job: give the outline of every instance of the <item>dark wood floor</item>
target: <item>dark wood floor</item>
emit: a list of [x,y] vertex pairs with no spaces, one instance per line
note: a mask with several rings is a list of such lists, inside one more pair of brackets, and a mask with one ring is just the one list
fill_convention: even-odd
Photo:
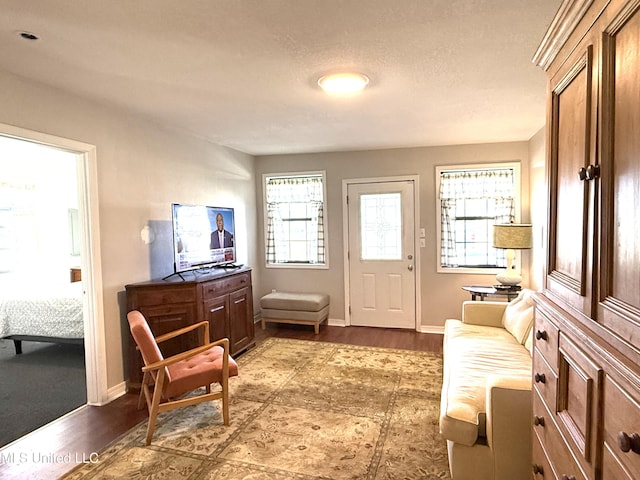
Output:
[[[35,479],[40,480],[57,479],[80,463],[99,459],[98,452],[147,417],[146,409],[137,411],[137,395],[127,394],[102,407],[85,406],[26,436],[0,450],[0,479]],[[359,327],[338,327],[322,326],[318,335],[314,335],[312,327],[302,326],[269,324],[264,332],[257,323],[256,328],[256,342],[259,343],[269,337],[290,338],[306,340],[435,352],[442,352],[442,335],[426,334],[406,330]],[[34,385],[34,394],[37,389]]]

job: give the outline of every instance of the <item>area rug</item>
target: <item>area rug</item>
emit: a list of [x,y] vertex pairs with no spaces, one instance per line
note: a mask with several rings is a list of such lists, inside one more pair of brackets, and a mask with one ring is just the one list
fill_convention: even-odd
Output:
[[133,478],[212,480],[363,479],[449,479],[446,442],[438,433],[438,416],[442,371],[442,357],[432,353],[271,338],[239,358],[239,376],[231,379],[230,426],[222,425],[220,404],[210,402],[161,414],[151,446],[145,447],[146,420],[64,479],[110,479]]

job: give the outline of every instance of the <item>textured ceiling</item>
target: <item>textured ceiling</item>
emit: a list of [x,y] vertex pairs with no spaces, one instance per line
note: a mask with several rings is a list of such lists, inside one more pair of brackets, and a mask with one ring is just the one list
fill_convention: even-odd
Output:
[[[0,0],[0,69],[180,128],[219,144],[255,155],[529,140],[544,124],[545,82],[543,71],[530,61],[562,0],[185,0]],[[370,76],[370,86],[358,97],[336,98],[327,96],[316,87],[318,76],[342,69],[358,70]],[[26,41],[16,33],[27,30],[40,36],[40,40]]]

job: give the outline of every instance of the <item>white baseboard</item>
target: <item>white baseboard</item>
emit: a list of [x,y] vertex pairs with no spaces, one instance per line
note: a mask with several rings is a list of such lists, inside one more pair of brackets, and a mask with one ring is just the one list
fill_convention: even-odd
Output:
[[327,321],[327,325],[331,326],[346,327],[346,323],[345,319],[335,319],[329,318]]
[[106,398],[99,402],[94,403],[92,402],[87,404],[94,406],[103,406],[122,396],[127,393],[126,388],[126,381],[119,384],[108,389],[106,393]]
[[[422,325],[418,328],[418,332],[423,333],[444,334],[444,326]],[[337,318],[329,318],[327,321],[327,325],[332,326],[342,327],[346,327],[346,320]],[[261,315],[259,314],[254,316],[254,321],[256,324],[261,322]]]
[[426,333],[439,334],[444,335],[444,326],[425,325],[421,325],[419,329],[420,333]]

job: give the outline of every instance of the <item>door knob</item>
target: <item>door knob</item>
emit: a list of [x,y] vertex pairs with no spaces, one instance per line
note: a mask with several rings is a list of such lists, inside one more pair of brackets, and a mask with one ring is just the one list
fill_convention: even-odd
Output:
[[408,270],[411,271],[413,270],[413,265],[408,265]]

